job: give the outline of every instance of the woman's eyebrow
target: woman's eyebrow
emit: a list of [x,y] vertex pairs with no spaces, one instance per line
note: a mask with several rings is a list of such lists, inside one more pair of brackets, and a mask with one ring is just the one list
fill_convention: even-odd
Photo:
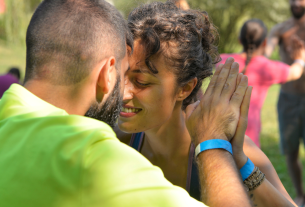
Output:
[[155,77],[156,77],[155,74],[154,74],[148,69],[136,69],[131,71],[133,72],[131,73],[147,73]]

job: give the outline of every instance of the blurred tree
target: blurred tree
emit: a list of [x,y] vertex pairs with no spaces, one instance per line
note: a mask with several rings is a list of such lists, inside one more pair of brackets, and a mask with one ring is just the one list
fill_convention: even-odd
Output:
[[25,45],[25,40],[26,30],[32,14],[34,10],[38,5],[41,1],[41,0],[7,0],[5,1],[6,9],[3,15],[1,15],[0,20],[0,38],[6,42],[6,43],[20,45]]
[[[188,2],[191,8],[203,10],[207,11],[214,23],[218,28],[220,35],[219,52],[235,52],[241,49],[238,45],[239,30],[245,20],[252,18],[259,18],[263,20],[269,28],[275,24],[283,21],[289,17],[289,6],[287,0],[272,0],[268,1],[264,0],[171,0],[174,1]],[[20,44],[24,45],[25,39],[26,29],[34,10],[42,0],[6,0],[6,9],[5,13],[0,15],[0,39],[1,39],[9,43]],[[117,8],[127,17],[130,11],[137,6],[145,2],[151,2],[154,0],[133,0],[129,1],[123,0],[112,0]],[[164,2],[167,0],[162,0],[160,1]]]
[[264,21],[268,28],[270,28],[276,24],[285,20],[290,16],[288,0],[274,0],[270,1],[262,0],[203,0],[205,1],[197,0],[188,0],[191,8],[196,8],[207,11],[213,22],[217,26],[220,35],[219,50],[221,52],[236,52],[241,49],[238,43],[239,32],[242,25],[245,21],[251,18],[258,18]]
[[[236,52],[242,49],[241,48],[238,43],[239,32],[242,25],[245,21],[251,18],[258,18],[264,21],[266,25],[270,28],[274,25],[285,20],[290,16],[288,0],[272,0],[268,1],[264,0],[182,0],[188,2],[191,8],[207,11],[211,19],[218,29],[220,35],[219,50],[222,53],[227,52]],[[126,17],[133,8],[145,2],[150,2],[153,0],[137,0],[133,1],[119,0],[114,0],[115,5]],[[181,1],[179,0],[170,0],[173,1]]]

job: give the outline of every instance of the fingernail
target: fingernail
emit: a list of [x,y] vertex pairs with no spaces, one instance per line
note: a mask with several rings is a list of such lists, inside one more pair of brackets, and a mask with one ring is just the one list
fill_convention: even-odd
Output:
[[235,61],[232,65],[232,67],[239,67],[239,64],[236,62]]
[[234,58],[232,57],[230,57],[226,60],[231,62],[234,61]]

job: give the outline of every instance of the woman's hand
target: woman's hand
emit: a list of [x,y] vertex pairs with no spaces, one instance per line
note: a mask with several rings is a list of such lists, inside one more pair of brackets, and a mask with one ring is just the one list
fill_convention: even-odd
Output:
[[[250,102],[252,87],[250,86],[247,91],[242,102],[240,111],[240,115],[237,126],[236,132],[232,140],[231,141],[233,152],[233,156],[235,161],[238,168],[239,169],[241,169],[248,159],[243,150],[244,138],[246,136],[245,133],[247,128],[248,120],[248,113]],[[243,74],[239,74],[237,78],[237,86],[241,80]]]
[[[238,63],[235,63],[233,58],[228,58],[224,65],[219,65],[201,101],[189,106],[186,111],[186,124],[194,144],[196,145],[204,141],[211,139],[222,139],[230,141],[234,136],[240,117],[240,110],[245,94],[249,92],[247,76],[240,74],[239,76],[239,67]],[[241,77],[238,86],[237,84],[237,77]],[[245,110],[248,110],[244,107]]]

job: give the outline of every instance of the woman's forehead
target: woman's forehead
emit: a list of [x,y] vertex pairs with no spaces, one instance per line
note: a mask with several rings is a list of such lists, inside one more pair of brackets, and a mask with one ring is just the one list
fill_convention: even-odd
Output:
[[[131,69],[136,68],[142,70],[143,72],[147,72],[149,73],[151,72],[149,68],[146,64],[145,59],[146,61],[146,56],[145,45],[140,42],[142,41],[136,40],[134,43],[134,51],[132,55],[130,56],[129,61],[130,67]],[[151,64],[157,69],[158,73],[162,73],[168,71],[169,71],[168,64],[166,64],[166,59],[164,55],[161,54],[163,53],[157,53],[149,58],[150,64]]]

